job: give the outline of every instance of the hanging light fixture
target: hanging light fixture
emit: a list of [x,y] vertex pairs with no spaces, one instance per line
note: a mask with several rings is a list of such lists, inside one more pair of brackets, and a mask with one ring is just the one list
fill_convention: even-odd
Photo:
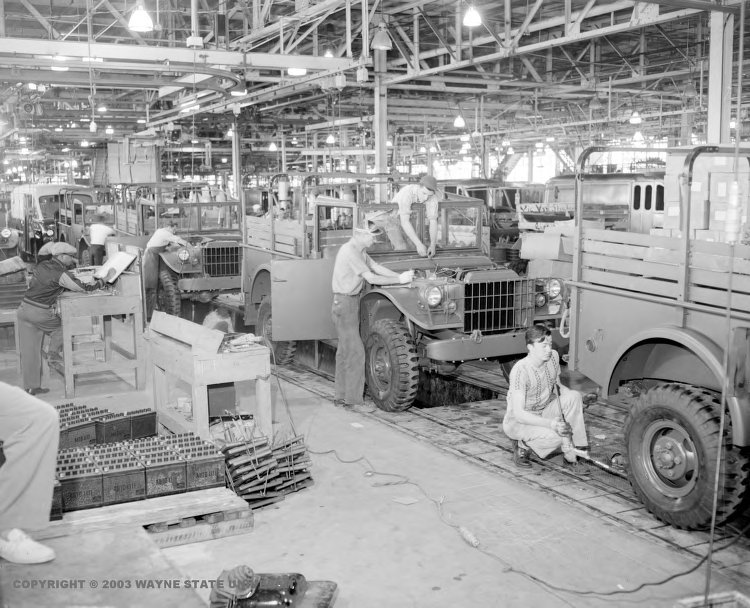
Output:
[[506,151],[507,154],[509,155],[513,155],[515,152],[512,146],[509,146]]
[[114,131],[112,125],[107,125],[105,132],[106,135],[113,135]]
[[592,111],[599,111],[603,109],[603,105],[599,99],[598,96],[595,95],[591,100],[589,104],[589,109]]
[[336,142],[334,135],[331,133],[329,133],[325,141],[326,144],[331,145],[335,144],[335,140]]
[[128,21],[128,27],[131,31],[145,33],[154,31],[154,25],[150,16],[145,10],[142,2],[138,2]]
[[389,51],[394,47],[386,27],[385,22],[381,21],[372,39],[370,46],[372,50]]
[[459,113],[455,118],[453,124],[454,128],[463,129],[465,126],[465,121],[461,113],[459,111]]
[[474,6],[470,5],[463,18],[463,25],[466,27],[476,27],[482,24],[482,20],[481,16]]
[[633,110],[629,118],[629,123],[633,125],[637,125],[642,123],[642,118],[637,110]]
[[96,133],[97,129],[97,123],[93,120],[92,119],[89,123],[89,131],[92,133]]
[[[303,67],[295,66],[291,66],[287,68],[287,75],[295,77],[305,76],[307,73],[307,69]],[[296,52],[295,54],[290,55],[293,56],[297,56]]]
[[275,152],[279,149],[274,141],[272,141],[269,146],[268,149],[270,152]]
[[688,81],[683,90],[683,94],[686,99],[691,100],[697,98],[698,94],[697,90],[692,80]]

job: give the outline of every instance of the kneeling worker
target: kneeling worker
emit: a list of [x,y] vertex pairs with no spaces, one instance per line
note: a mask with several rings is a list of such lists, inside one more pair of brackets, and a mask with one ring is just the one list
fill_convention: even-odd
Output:
[[528,353],[526,357],[518,361],[511,370],[507,398],[507,408],[503,423],[503,430],[512,441],[514,450],[513,459],[517,466],[526,468],[531,466],[529,459],[529,448],[540,458],[545,458],[558,450],[562,450],[565,462],[574,465],[577,461],[575,447],[586,450],[588,445],[583,416],[583,403],[581,393],[563,386],[560,381],[559,354],[552,348],[551,331],[543,325],[534,325],[527,330],[525,336]]
[[41,353],[43,338],[46,333],[50,336],[47,354],[49,363],[62,364],[63,339],[61,319],[54,310],[58,297],[63,291],[85,292],[100,288],[105,282],[100,279],[90,285],[85,285],[68,272],[75,264],[76,249],[68,243],[58,242],[48,247],[52,258],[38,264],[17,313],[23,382],[26,392],[32,395],[49,392],[41,387]]
[[413,271],[395,272],[373,261],[364,250],[374,244],[376,237],[383,232],[374,225],[372,216],[365,220],[362,227],[354,229],[351,239],[341,246],[336,256],[332,279],[333,300],[332,315],[338,338],[336,356],[334,405],[350,406],[361,404],[364,396],[365,372],[365,352],[360,333],[360,294],[366,281],[375,285],[390,285],[410,283],[413,277]]

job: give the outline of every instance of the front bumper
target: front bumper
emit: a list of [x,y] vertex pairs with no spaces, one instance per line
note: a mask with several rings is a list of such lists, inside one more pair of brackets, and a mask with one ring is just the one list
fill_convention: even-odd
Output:
[[435,361],[466,361],[487,358],[502,357],[518,355],[525,355],[527,351],[525,341],[525,327],[514,331],[501,334],[496,334],[474,338],[470,335],[461,334],[449,339],[427,341],[425,345],[425,356]]
[[228,290],[239,289],[241,286],[241,278],[237,276],[235,277],[206,277],[180,278],[177,283],[179,290],[185,292],[207,291]]

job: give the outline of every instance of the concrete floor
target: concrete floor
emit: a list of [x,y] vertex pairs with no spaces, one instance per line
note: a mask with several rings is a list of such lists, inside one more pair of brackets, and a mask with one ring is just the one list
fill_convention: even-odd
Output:
[[[695,562],[664,546],[634,536],[625,530],[521,483],[466,462],[355,412],[345,411],[299,387],[283,383],[283,389],[296,432],[304,435],[312,457],[314,485],[255,512],[255,529],[249,534],[161,550],[186,578],[213,579],[224,569],[245,563],[258,572],[300,572],[310,580],[332,580],[339,585],[336,608],[507,606],[622,606],[639,604],[650,607],[673,606],[678,600],[703,594],[706,568],[667,583],[625,595],[606,596],[574,593],[590,591],[616,591],[663,579],[694,566]],[[151,402],[149,392],[128,392],[126,383],[111,379],[82,385],[75,400],[120,411]],[[52,403],[65,402],[61,378],[55,374],[42,384],[53,389],[44,397]],[[283,426],[289,424],[280,390],[274,385],[275,419]],[[0,380],[20,384],[8,357],[0,358]],[[713,573],[712,592],[738,589],[721,574]],[[480,542],[475,549],[458,529],[463,527]],[[65,550],[58,549],[58,562],[66,559]],[[197,591],[207,601],[209,590]]]

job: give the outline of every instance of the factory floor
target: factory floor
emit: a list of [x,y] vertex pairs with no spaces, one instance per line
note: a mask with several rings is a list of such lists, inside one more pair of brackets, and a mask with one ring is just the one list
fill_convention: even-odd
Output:
[[[285,500],[256,511],[254,529],[247,534],[160,550],[186,579],[214,579],[223,570],[244,563],[257,572],[299,572],[309,580],[329,580],[338,583],[337,608],[505,606],[577,607],[642,605],[652,607],[673,606],[681,599],[698,596],[704,592],[705,569],[629,594],[617,594],[650,582],[661,581],[697,565],[669,548],[638,537],[621,528],[513,479],[469,463],[354,411],[344,410],[300,387],[281,382],[273,388],[275,422],[288,427],[290,411],[294,431],[304,436],[313,461],[314,486],[287,496]],[[120,411],[151,403],[149,391],[130,392],[126,383],[113,379],[81,385],[75,400]],[[51,403],[65,403],[62,378],[54,373],[42,383],[52,390],[43,397]],[[53,538],[59,564],[74,559],[78,548]],[[717,572],[711,578],[711,592],[734,590],[747,593]],[[0,358],[0,381],[20,384],[11,360]],[[112,573],[124,578],[133,564],[112,564]],[[90,605],[118,605],[115,592]],[[54,571],[54,562],[42,569],[48,578]],[[145,594],[138,607],[154,606]],[[209,589],[197,590],[207,604]],[[61,605],[50,595],[48,606]]]

